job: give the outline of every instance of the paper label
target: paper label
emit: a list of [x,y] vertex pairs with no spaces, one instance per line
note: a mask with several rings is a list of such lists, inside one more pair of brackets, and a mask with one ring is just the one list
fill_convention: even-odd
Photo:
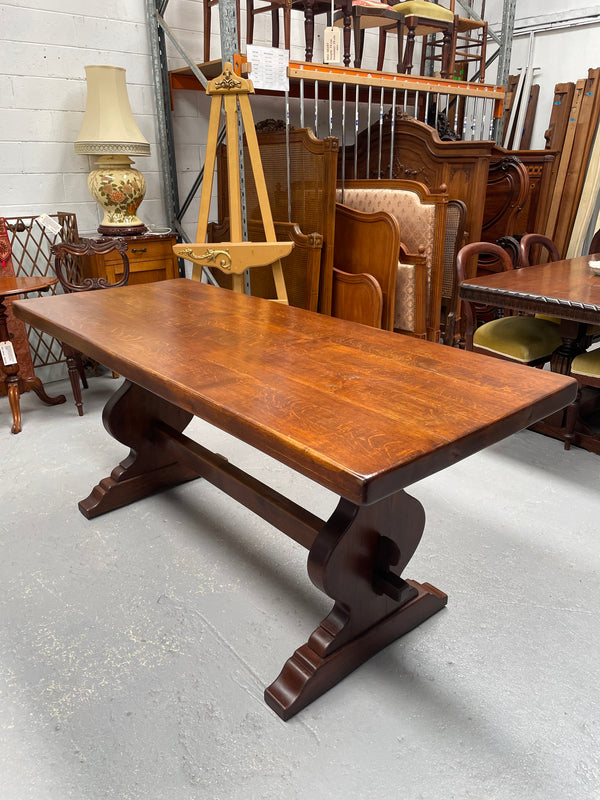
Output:
[[17,364],[17,361],[12,343],[9,341],[0,342],[0,356],[4,365],[8,366]]
[[60,224],[53,218],[46,214],[42,214],[40,217],[36,218],[36,222],[41,226],[48,230],[52,233],[56,235],[62,233],[62,228]]
[[341,63],[341,36],[342,32],[340,28],[332,27],[327,27],[324,31],[324,63],[337,64]]
[[247,45],[246,51],[247,59],[251,66],[251,72],[249,76],[255,89],[265,89],[275,91],[289,91],[288,67],[289,63],[289,51],[278,48],[271,48],[252,45]]

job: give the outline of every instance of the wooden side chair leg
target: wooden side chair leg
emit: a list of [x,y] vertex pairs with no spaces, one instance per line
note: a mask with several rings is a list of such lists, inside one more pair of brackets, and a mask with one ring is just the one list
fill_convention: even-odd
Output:
[[314,10],[312,0],[307,0],[304,10],[305,43],[305,58],[306,62],[312,63],[314,43]]
[[246,5],[247,22],[246,29],[246,44],[253,44],[254,22],[254,4],[253,0],[247,0]]
[[88,384],[82,357],[81,353],[77,352],[75,354],[75,359],[79,377],[82,385],[84,389],[88,389]]
[[408,31],[405,51],[404,54],[402,68],[400,71],[404,74],[412,74],[412,65],[414,53],[415,39],[415,26],[408,26]]
[[291,43],[291,12],[290,7],[287,3],[283,8],[284,34],[284,46],[286,50],[290,51]]
[[211,0],[204,0],[203,7],[203,27],[204,49],[204,62],[208,62],[210,59],[210,41],[211,19]]
[[380,28],[379,33],[379,42],[377,62],[376,68],[378,72],[383,70],[383,64],[385,56],[386,40],[386,32],[384,28]]
[[362,55],[364,40],[364,32],[361,32],[359,20],[355,18],[353,25],[354,53],[355,56],[354,61],[354,67],[358,69],[361,67]]
[[279,9],[276,7],[271,10],[271,20],[272,42],[272,48],[279,48],[279,38],[280,34],[279,27]]
[[445,79],[450,78],[450,70],[452,59],[452,31],[444,31],[443,35],[442,52],[442,58],[441,77]]
[[77,361],[78,353],[67,345],[63,344],[63,351],[67,361],[68,373],[71,385],[75,403],[79,416],[83,416],[83,407],[79,369],[78,371]]
[[351,3],[348,3],[344,9],[343,26],[343,46],[344,50],[343,57],[344,67],[350,67],[351,55],[352,25],[352,8]]

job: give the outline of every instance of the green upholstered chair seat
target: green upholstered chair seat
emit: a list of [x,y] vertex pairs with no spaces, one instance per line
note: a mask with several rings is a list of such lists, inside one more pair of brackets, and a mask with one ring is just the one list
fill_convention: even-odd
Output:
[[580,355],[573,359],[571,366],[571,372],[579,375],[600,378],[600,349],[596,348]]
[[453,22],[454,18],[453,12],[434,3],[423,0],[408,0],[392,6],[393,10],[406,16],[414,15],[430,19],[439,20],[447,22]]
[[489,322],[481,326],[474,332],[473,339],[474,347],[503,355],[524,363],[533,362],[548,356],[561,345],[562,341],[557,326],[548,321],[529,317],[512,316],[503,318]]
[[[586,327],[586,336],[596,336],[600,335],[600,325],[588,324]],[[536,314],[534,318],[545,320],[557,325],[561,324],[561,318],[540,314]]]

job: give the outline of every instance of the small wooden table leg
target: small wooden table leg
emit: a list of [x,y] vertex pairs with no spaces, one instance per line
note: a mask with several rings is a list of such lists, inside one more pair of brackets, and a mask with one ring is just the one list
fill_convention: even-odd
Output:
[[[13,420],[11,433],[16,434],[22,431],[20,404],[20,394],[33,390],[42,401],[49,405],[55,405],[63,403],[67,400],[63,394],[53,398],[47,394],[38,376],[24,378],[19,375],[19,363],[7,365],[3,364],[0,373],[4,372],[4,380]],[[0,341],[10,341],[7,320],[7,308],[3,297],[0,297]]]
[[265,691],[265,701],[282,719],[287,720],[342,679],[378,651],[447,605],[447,596],[432,586],[404,580],[399,576],[415,551],[422,534],[425,517],[423,509],[418,501],[402,491],[370,506],[356,506],[343,498],[309,551],[308,570],[312,582],[335,601],[332,611],[313,632],[307,643],[300,647],[285,664],[279,676]]
[[11,433],[16,434],[22,431],[21,420],[20,403],[19,399],[20,395],[19,388],[17,370],[18,372],[18,366],[14,364],[14,368],[10,366],[5,367],[6,373],[6,388],[13,420],[11,429]]

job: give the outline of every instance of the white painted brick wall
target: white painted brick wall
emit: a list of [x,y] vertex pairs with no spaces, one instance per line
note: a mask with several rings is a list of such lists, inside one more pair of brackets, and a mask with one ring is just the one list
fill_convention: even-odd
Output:
[[129,98],[135,119],[151,146],[151,158],[137,158],[135,165],[145,176],[148,189],[139,214],[146,222],[164,225],[166,220],[156,142],[156,118],[145,0],[85,0],[4,0],[0,5],[0,26],[3,42],[0,52],[0,107],[3,123],[0,127],[0,172],[3,176],[3,194],[0,213],[5,216],[71,211],[77,214],[79,231],[84,232],[95,230],[102,216],[87,188],[87,174],[93,166],[93,159],[75,154],[73,144],[82,124],[86,97],[85,66],[91,64],[110,64],[125,67]]

